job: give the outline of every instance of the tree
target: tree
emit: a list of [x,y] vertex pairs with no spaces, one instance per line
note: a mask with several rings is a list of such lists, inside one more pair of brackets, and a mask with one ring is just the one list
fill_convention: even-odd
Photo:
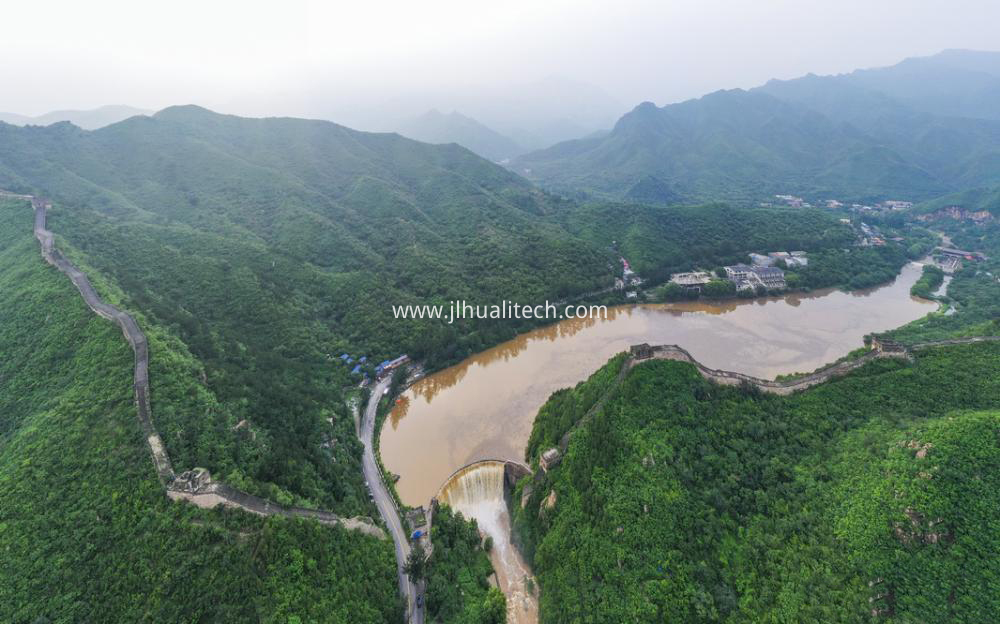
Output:
[[687,293],[685,288],[676,283],[670,282],[661,289],[659,294],[661,299],[665,301],[676,301],[687,298]]
[[727,280],[717,280],[713,279],[704,286],[703,291],[704,295],[708,297],[715,298],[725,297],[733,295],[735,292],[735,284]]
[[405,384],[409,371],[409,367],[405,365],[401,365],[395,370],[392,375],[389,391],[389,396],[396,396]]
[[405,564],[404,570],[412,582],[416,583],[426,578],[427,568],[427,554],[421,542],[417,541],[413,546]]
[[474,619],[477,624],[505,624],[507,620],[506,615],[506,603],[505,598],[501,592],[495,588],[490,588]]

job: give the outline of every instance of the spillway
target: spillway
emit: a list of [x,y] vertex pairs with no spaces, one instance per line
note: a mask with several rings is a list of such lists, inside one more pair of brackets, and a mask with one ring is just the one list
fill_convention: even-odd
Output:
[[527,591],[527,581],[532,577],[531,572],[523,558],[511,541],[511,521],[505,498],[505,463],[498,461],[483,461],[466,466],[455,473],[443,486],[438,497],[439,503],[446,504],[466,517],[476,519],[480,532],[491,537],[493,543],[490,558],[497,576],[499,587],[507,599],[507,624],[536,624],[538,617],[537,588],[534,593]]

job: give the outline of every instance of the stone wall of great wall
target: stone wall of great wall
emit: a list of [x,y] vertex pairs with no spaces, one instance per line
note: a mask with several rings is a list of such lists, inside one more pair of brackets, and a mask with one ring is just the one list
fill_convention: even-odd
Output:
[[0,192],[0,196],[30,201],[34,211],[34,234],[40,244],[42,257],[67,276],[77,288],[88,307],[98,315],[114,322],[120,327],[134,354],[134,393],[139,423],[149,447],[154,468],[170,499],[177,501],[183,500],[204,508],[211,508],[221,505],[264,516],[275,515],[310,518],[327,525],[337,525],[382,539],[386,538],[385,532],[368,517],[343,518],[332,512],[284,505],[244,492],[213,479],[206,469],[194,469],[175,475],[169,456],[152,420],[148,371],[148,344],[145,336],[132,316],[102,301],[87,276],[70,262],[55,246],[53,233],[46,228],[47,212],[51,207],[49,200],[32,196]]
[[832,378],[842,376],[866,364],[874,359],[883,357],[910,358],[909,353],[905,350],[885,350],[874,348],[857,358],[840,362],[808,374],[781,381],[767,380],[736,372],[708,368],[696,360],[688,351],[677,345],[662,345],[650,347],[646,344],[633,347],[627,362],[628,369],[647,360],[660,359],[683,361],[692,364],[703,377],[722,385],[734,385],[749,384],[762,391],[780,395],[788,395],[825,382]]
[[[72,265],[54,245],[54,234],[46,228],[46,216],[51,204],[45,199],[0,191],[0,196],[23,199],[31,202],[35,212],[34,234],[39,241],[44,259],[69,277],[91,310],[119,325],[135,354],[135,398],[140,425],[148,443],[156,472],[171,499],[188,501],[200,507],[209,508],[222,505],[261,515],[276,515],[311,518],[328,525],[337,525],[385,539],[385,532],[369,518],[342,518],[331,512],[282,505],[241,491],[214,480],[206,470],[194,469],[175,476],[168,454],[152,422],[149,394],[148,365],[148,343],[133,317],[102,301],[85,274]],[[749,384],[761,391],[781,395],[789,395],[847,374],[878,358],[886,357],[912,359],[912,351],[934,347],[1000,341],[1000,336],[972,337],[921,343],[905,346],[875,336],[872,341],[872,349],[857,358],[836,363],[815,372],[780,381],[767,380],[736,372],[712,369],[701,364],[685,349],[677,345],[637,345],[632,347],[610,389],[560,440],[559,445],[545,451],[541,459],[543,472],[558,463],[568,446],[572,433],[602,407],[632,367],[647,361],[659,359],[683,361],[693,365],[703,377],[723,385]],[[527,467],[508,461],[506,476],[510,486],[531,471]]]
[[632,346],[623,363],[615,380],[605,394],[561,437],[558,446],[543,451],[539,459],[543,472],[559,463],[567,449],[573,432],[585,423],[603,406],[634,366],[656,359],[682,361],[693,365],[703,377],[721,385],[749,385],[763,392],[786,396],[847,374],[878,358],[896,358],[912,360],[914,351],[928,348],[988,342],[1000,342],[1000,336],[980,336],[927,342],[905,345],[877,336],[873,336],[870,350],[856,358],[835,363],[811,373],[779,381],[762,379],[736,372],[712,369],[700,363],[685,349],[677,345],[655,345],[642,344]]

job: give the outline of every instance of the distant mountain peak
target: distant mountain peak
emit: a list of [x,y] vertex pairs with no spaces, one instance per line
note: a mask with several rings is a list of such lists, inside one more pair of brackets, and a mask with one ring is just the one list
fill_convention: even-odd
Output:
[[807,75],[793,80],[772,80],[758,89],[722,89],[691,100],[660,107],[644,101],[620,118],[609,135],[587,140],[568,141],[519,157],[512,167],[555,191],[583,191],[608,198],[669,204],[677,197],[704,200],[766,198],[769,193],[813,193],[859,200],[883,195],[924,199],[968,186],[1000,183],[995,164],[1000,148],[1000,78],[992,77],[994,59],[1000,74],[1000,53],[952,53],[902,62],[892,67],[832,76]]
[[78,127],[87,130],[92,130],[119,122],[130,117],[150,114],[150,111],[123,105],[105,105],[94,109],[86,110],[58,110],[34,117],[12,113],[0,113],[0,121],[15,125],[26,125],[47,126],[60,122],[69,122]]
[[165,119],[198,116],[217,116],[222,115],[207,108],[193,104],[185,104],[181,105],[171,105],[156,112],[152,117],[159,118],[167,118]]
[[417,117],[406,121],[396,128],[397,132],[406,137],[433,144],[456,143],[483,157],[496,161],[502,161],[518,155],[524,151],[511,139],[497,132],[478,121],[455,110],[445,114],[435,107]]

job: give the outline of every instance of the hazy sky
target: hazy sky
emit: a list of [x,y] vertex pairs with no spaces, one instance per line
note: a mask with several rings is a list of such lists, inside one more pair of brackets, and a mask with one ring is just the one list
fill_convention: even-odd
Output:
[[225,111],[255,114],[309,114],[324,108],[337,109],[428,90],[459,92],[474,86],[500,89],[554,75],[589,83],[611,94],[627,109],[645,99],[665,104],[721,88],[754,86],[772,77],[792,78],[807,72],[836,73],[857,68],[892,64],[908,56],[931,54],[945,48],[1000,49],[1000,3],[993,0],[745,0],[615,0],[604,2],[581,0],[358,0],[354,2],[177,0],[170,1],[114,0],[73,1],[7,0],[0,10],[4,26],[0,42],[0,110],[31,114],[62,108],[87,108],[114,102],[152,109],[189,101]]

